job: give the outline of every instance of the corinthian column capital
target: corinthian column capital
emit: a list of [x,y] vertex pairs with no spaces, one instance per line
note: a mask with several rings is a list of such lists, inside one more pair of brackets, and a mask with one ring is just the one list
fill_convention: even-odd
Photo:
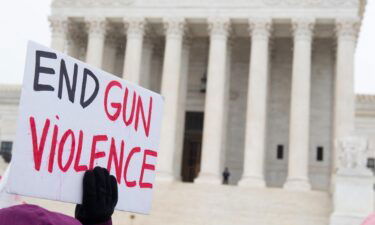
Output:
[[134,17],[132,18],[125,18],[124,21],[125,29],[128,37],[140,37],[144,35],[145,33],[146,22],[144,18],[140,17]]
[[253,38],[262,39],[268,39],[271,33],[272,27],[272,20],[269,18],[250,18],[249,21],[249,30],[250,34]]
[[184,35],[186,31],[186,22],[184,18],[164,18],[163,21],[164,28],[166,36],[170,38],[173,37],[178,38],[182,38]]
[[292,20],[292,30],[294,37],[295,40],[303,40],[311,42],[312,39],[315,22],[315,19],[313,18],[295,18],[293,19]]
[[208,30],[212,38],[214,36],[225,37],[225,38],[230,35],[231,29],[230,22],[229,18],[225,18],[216,17],[212,18],[209,18],[208,21]]
[[104,38],[106,31],[107,23],[105,17],[87,17],[89,18],[85,18],[86,25],[89,35],[93,37],[99,37]]
[[53,36],[65,36],[67,33],[68,25],[68,21],[67,17],[61,16],[50,16],[48,19],[50,23],[50,26],[52,33]]
[[357,18],[338,18],[340,19],[336,19],[336,34],[339,39],[347,40],[352,41],[356,41],[358,35],[359,29],[359,19]]

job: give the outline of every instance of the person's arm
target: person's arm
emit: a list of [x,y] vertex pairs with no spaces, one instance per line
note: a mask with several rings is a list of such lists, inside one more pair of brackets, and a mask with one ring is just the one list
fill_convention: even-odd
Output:
[[113,213],[118,200],[118,196],[117,183],[115,177],[109,174],[107,170],[103,168],[97,167],[92,170],[86,171],[83,180],[83,195],[82,204],[77,204],[75,212],[75,218],[79,220],[83,225],[112,225],[111,217]]

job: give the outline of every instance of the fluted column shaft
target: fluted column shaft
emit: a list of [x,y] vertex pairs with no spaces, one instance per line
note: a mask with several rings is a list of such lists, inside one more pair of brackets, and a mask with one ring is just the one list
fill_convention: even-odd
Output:
[[173,169],[176,178],[181,178],[181,170],[183,151],[184,138],[186,110],[187,93],[188,83],[189,61],[190,55],[191,39],[186,34],[183,41],[182,49],[181,68],[181,78],[179,90],[178,110],[177,129],[176,144],[176,148],[174,153],[174,157],[173,161],[175,162]]
[[[358,31],[358,18],[348,18],[346,19],[340,19],[336,21],[337,46],[336,67],[335,90],[334,115],[334,140],[335,140],[349,136],[354,129],[354,120],[355,116],[354,112],[355,108],[354,79],[354,56]],[[334,151],[333,162],[333,169],[337,168],[337,156],[336,151]]]
[[137,84],[140,84],[141,76],[141,69],[142,51],[144,31],[145,23],[144,18],[131,18],[125,20],[125,24],[127,31],[127,39],[125,51],[125,57],[123,75],[125,79]]
[[164,105],[164,112],[161,131],[160,155],[158,165],[158,174],[157,179],[160,180],[170,181],[174,179],[173,174],[173,161],[176,148],[177,150],[178,139],[178,135],[181,135],[178,129],[179,110],[179,102],[181,94],[181,83],[183,80],[181,70],[182,46],[183,39],[185,28],[185,20],[181,18],[171,18],[164,21],[166,37],[166,41],[164,57],[162,81],[161,93],[164,97],[165,102]]
[[88,31],[88,41],[86,57],[86,61],[87,63],[97,67],[101,68],[102,65],[103,53],[104,44],[106,31],[106,22],[105,18],[99,17],[97,18],[88,18],[86,19],[86,23]]
[[309,135],[310,105],[311,55],[311,49],[313,34],[314,19],[306,18],[292,20],[294,40],[293,57],[292,82],[290,119],[289,132],[289,148],[288,171],[287,181],[284,185],[285,189],[308,190],[311,188],[308,177],[308,172],[309,162],[308,158],[309,148]]
[[49,18],[52,36],[51,37],[51,48],[61,52],[64,52],[67,40],[67,25],[68,23],[67,18],[63,17],[52,16],[50,17]]
[[226,101],[228,101],[228,90],[229,86],[227,68],[227,42],[230,25],[229,20],[224,18],[214,18],[209,21],[210,40],[207,85],[205,103],[204,119],[203,140],[201,162],[201,168],[198,179],[196,179],[196,182],[201,183],[220,183],[221,179],[220,165],[223,153],[226,133],[225,125],[226,117]]
[[250,19],[251,45],[249,79],[247,105],[245,142],[244,163],[244,171],[239,184],[241,186],[265,187],[264,176],[264,166],[265,144],[266,127],[267,105],[268,81],[269,45],[269,39],[271,24],[271,19]]

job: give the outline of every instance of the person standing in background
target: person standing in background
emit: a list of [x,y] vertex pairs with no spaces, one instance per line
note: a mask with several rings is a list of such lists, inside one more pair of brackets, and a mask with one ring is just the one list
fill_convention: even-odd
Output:
[[230,174],[228,167],[225,167],[225,169],[222,175],[223,175],[223,183],[224,185],[228,185],[229,184],[229,180]]

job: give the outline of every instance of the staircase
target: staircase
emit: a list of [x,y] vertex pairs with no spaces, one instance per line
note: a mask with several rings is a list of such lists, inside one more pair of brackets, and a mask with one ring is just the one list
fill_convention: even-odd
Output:
[[[271,188],[257,189],[234,186],[214,185],[207,185],[177,182],[170,184],[157,183],[156,188],[151,215],[142,215],[120,212],[116,212],[113,218],[114,225],[229,225],[328,225],[331,211],[331,200],[328,194],[324,192],[315,191],[303,192],[292,192],[281,189]],[[36,203],[49,209],[63,212],[67,214],[73,215],[75,207],[71,204],[54,202],[45,200],[27,199],[27,203]]]

